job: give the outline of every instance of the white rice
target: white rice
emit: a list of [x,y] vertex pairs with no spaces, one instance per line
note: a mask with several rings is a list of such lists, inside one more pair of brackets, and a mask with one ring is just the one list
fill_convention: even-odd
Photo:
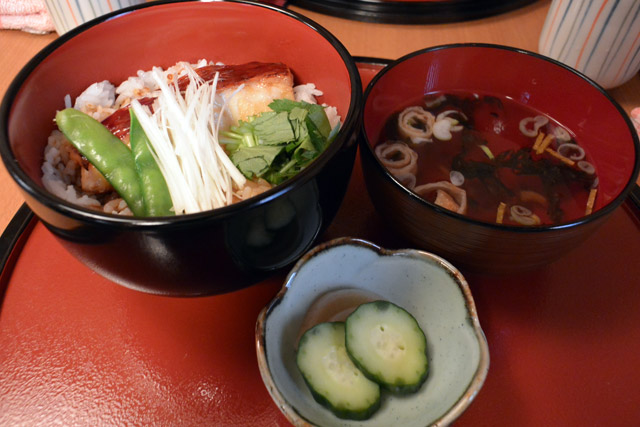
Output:
[[103,107],[112,107],[115,102],[115,86],[106,80],[100,82],[94,83],[90,86],[76,98],[74,108],[81,111],[88,109],[91,105]]
[[86,195],[81,195],[76,189],[75,184],[78,179],[76,172],[76,166],[74,161],[69,159],[65,164],[61,156],[61,146],[66,143],[66,139],[60,131],[54,130],[48,139],[48,142],[44,152],[45,160],[42,166],[43,176],[42,180],[46,189],[54,195],[77,205],[90,208],[101,208],[101,203],[94,196]]
[[[296,85],[293,89],[295,101],[304,102],[314,104],[318,103],[316,97],[323,95],[323,92],[316,88],[315,84],[311,83]],[[339,116],[335,107],[322,104],[325,108],[325,112],[330,123],[332,129],[341,122],[341,117]]]
[[73,204],[87,208],[101,210],[106,213],[126,215],[131,215],[132,213],[122,198],[117,197],[109,201],[103,205],[97,196],[81,193],[80,186],[79,166],[74,160],[63,154],[65,150],[64,146],[69,144],[63,134],[58,130],[54,130],[48,139],[47,145],[44,152],[44,161],[41,169],[43,173],[42,180],[44,187],[50,192],[56,196]]

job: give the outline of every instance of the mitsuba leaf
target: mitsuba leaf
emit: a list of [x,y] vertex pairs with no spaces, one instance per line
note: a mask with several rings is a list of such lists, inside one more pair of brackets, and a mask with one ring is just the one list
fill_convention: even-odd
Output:
[[323,135],[321,131],[317,128],[314,122],[309,118],[307,118],[307,127],[309,134],[310,139],[316,151],[320,152],[324,150],[326,146],[328,141],[327,136]]
[[307,116],[308,112],[305,108],[295,107],[290,110],[288,115],[289,119],[289,120],[294,121],[303,122]]
[[273,110],[249,118],[221,134],[219,141],[224,144],[233,162],[243,174],[249,178],[260,177],[275,185],[295,175],[324,150],[337,131],[338,127],[332,130],[323,107],[318,105],[282,99],[278,99],[268,105]]
[[325,139],[328,138],[332,130],[323,106],[316,104],[312,104],[304,102],[298,102],[285,99],[278,99],[270,103],[269,106],[273,111],[285,111],[290,112],[295,108],[302,108],[308,111],[308,117]]
[[275,99],[268,105],[273,111],[278,112],[289,112],[293,109],[309,103],[301,102],[297,102],[292,100],[286,99]]
[[280,146],[258,146],[256,147],[243,147],[231,154],[231,160],[247,178],[260,177],[265,174],[275,159],[284,148]]
[[314,104],[308,104],[310,105],[308,118],[315,126],[324,139],[328,138],[330,134],[332,129],[327,116],[322,106]]
[[300,161],[311,158],[315,158],[318,152],[311,139],[312,138],[307,138],[297,147],[293,154],[294,158]]
[[295,135],[287,113],[283,112],[278,113],[274,112],[267,112],[257,117],[254,121],[250,123],[253,127],[253,131],[259,145],[276,145],[288,142],[296,139],[296,135]]

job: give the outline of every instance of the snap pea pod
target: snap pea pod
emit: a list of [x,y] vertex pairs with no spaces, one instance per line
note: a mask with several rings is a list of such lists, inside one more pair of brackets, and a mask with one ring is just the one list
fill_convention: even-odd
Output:
[[148,138],[141,126],[133,110],[134,109],[130,109],[130,144],[134,159],[137,172],[141,183],[146,216],[167,216],[174,215],[173,209],[173,204],[168,187],[160,169],[154,157],[149,144]]
[[78,150],[84,156],[95,166],[126,202],[135,216],[144,216],[145,212],[142,187],[136,168],[134,159],[130,149],[99,122],[83,112],[71,108],[67,108],[58,112],[55,119],[59,129]]

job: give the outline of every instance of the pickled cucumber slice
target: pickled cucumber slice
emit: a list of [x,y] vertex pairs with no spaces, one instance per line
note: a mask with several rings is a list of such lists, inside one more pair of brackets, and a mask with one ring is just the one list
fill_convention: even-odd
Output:
[[353,363],[347,354],[345,347],[345,326],[343,322],[325,322],[317,325],[305,332],[299,342],[297,354],[297,365],[315,400],[328,408],[337,416],[344,419],[363,420],[367,419],[380,407],[380,389],[379,385],[365,377]]
[[428,372],[428,362],[426,350],[426,337],[414,317],[402,308],[388,301],[375,301],[360,305],[346,320],[345,324],[346,336],[345,341],[347,352],[357,367],[370,379],[378,383],[384,388],[396,393],[405,394],[417,391],[427,378]]

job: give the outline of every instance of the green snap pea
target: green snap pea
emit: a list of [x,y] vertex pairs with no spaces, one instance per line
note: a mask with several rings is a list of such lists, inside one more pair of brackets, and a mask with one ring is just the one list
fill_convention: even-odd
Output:
[[130,109],[130,144],[134,159],[137,172],[141,183],[146,215],[149,216],[167,216],[175,214],[172,210],[173,205],[167,184],[157,163],[151,151],[148,138],[141,126],[133,110],[134,109]]
[[126,202],[135,216],[145,216],[145,211],[142,187],[131,150],[115,136],[102,124],[90,116],[72,108],[68,108],[57,112],[56,117],[56,122],[60,130],[66,137],[78,150],[84,156],[95,166]]

